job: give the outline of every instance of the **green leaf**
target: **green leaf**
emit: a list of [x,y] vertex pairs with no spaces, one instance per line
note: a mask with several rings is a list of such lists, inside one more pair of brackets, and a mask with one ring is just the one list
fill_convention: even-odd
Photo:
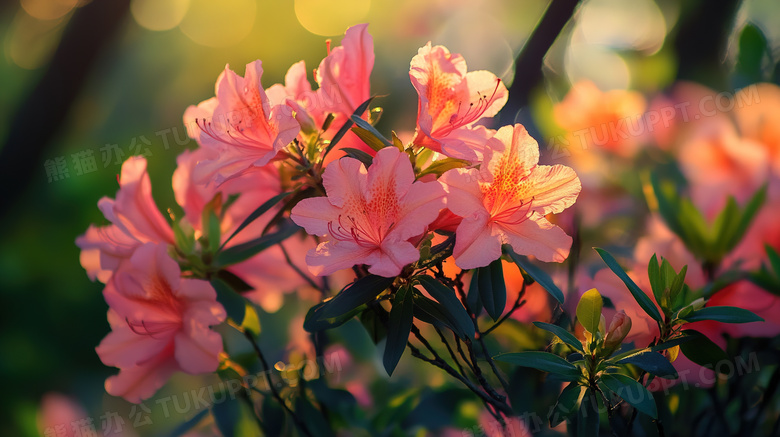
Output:
[[242,324],[244,319],[246,308],[246,299],[234,290],[225,282],[218,278],[212,278],[210,282],[217,294],[217,301],[224,307],[227,314],[236,324]]
[[276,232],[262,236],[256,239],[223,250],[218,253],[216,259],[216,265],[221,267],[232,265],[244,261],[273,246],[280,243],[297,232],[300,228],[289,220]]
[[464,339],[469,336],[463,331],[459,325],[453,323],[444,306],[433,300],[426,297],[415,290],[414,295],[414,317],[426,323],[433,325],[438,328],[447,328],[451,330],[459,337]]
[[536,282],[540,285],[562,305],[564,302],[564,294],[555,284],[551,277],[541,269],[532,263],[524,256],[516,254],[509,244],[505,244],[503,247],[503,251],[508,254],[515,264],[525,272]]
[[405,349],[413,322],[414,315],[413,314],[414,308],[413,287],[409,286],[400,287],[394,296],[392,308],[390,312],[388,326],[388,334],[383,357],[383,363],[388,375],[392,375]]
[[727,253],[733,249],[741,240],[753,219],[764,203],[766,199],[768,189],[768,185],[766,183],[762,188],[758,190],[745,206],[743,210],[737,227],[728,240],[726,240],[724,248],[724,253]]
[[662,276],[657,259],[656,254],[653,254],[648,264],[648,273],[649,279],[654,296],[657,302],[661,302],[662,300],[663,292],[665,288],[665,282]]
[[323,316],[323,312],[328,302],[322,302],[310,308],[304,320],[303,327],[305,331],[313,333],[335,328],[340,326],[350,320],[356,315],[365,309],[365,306],[361,305],[343,314],[333,317],[328,318]]
[[682,332],[691,337],[690,341],[680,344],[681,352],[689,359],[695,363],[713,369],[718,369],[717,364],[728,359],[727,355],[720,347],[698,331],[687,329]]
[[600,379],[604,384],[609,389],[639,411],[655,419],[657,418],[657,408],[653,396],[642,384],[631,378],[625,375],[619,374],[603,374]]
[[[353,133],[357,136],[367,145],[373,150],[378,151],[387,146],[382,140],[378,138],[370,131],[363,128],[359,126],[353,126],[351,129]],[[345,148],[340,149],[343,151]]]
[[244,220],[236,229],[222,244],[220,248],[224,248],[226,244],[234,238],[238,233],[249,225],[255,220],[277,205],[281,200],[288,196],[291,192],[283,192],[273,197],[262,204],[248,216]]
[[218,270],[214,275],[215,277],[220,279],[230,286],[236,292],[240,293],[252,290],[254,289],[242,279],[238,276],[231,272],[227,270]]
[[215,403],[211,408],[217,427],[223,437],[232,437],[238,435],[237,425],[241,418],[241,409],[237,398],[232,398],[220,403]]
[[714,306],[712,307],[707,307],[694,311],[689,315],[683,318],[688,322],[693,322],[707,320],[712,320],[724,323],[747,323],[752,322],[763,321],[765,320],[754,313],[748,310],[736,307],[726,306]]
[[494,357],[495,360],[501,361],[521,366],[522,367],[527,367],[558,375],[568,380],[574,380],[579,379],[582,375],[581,371],[574,365],[565,360],[565,359],[551,353],[539,351],[526,351],[522,352],[500,354]]
[[582,295],[576,309],[577,318],[585,329],[592,334],[595,334],[598,330],[602,314],[603,302],[600,294],[595,288],[587,291]]
[[738,44],[739,48],[735,70],[742,81],[749,84],[759,82],[765,80],[762,70],[762,66],[765,55],[771,57],[771,51],[766,38],[761,30],[753,24],[749,23],[741,30]]
[[255,308],[251,303],[247,301],[246,303],[244,320],[242,322],[241,327],[245,330],[250,332],[256,336],[260,334],[261,330],[261,326],[259,318],[257,312]]
[[479,290],[479,269],[472,270],[472,274],[470,282],[469,291],[467,297],[467,304],[472,313],[477,317],[482,313],[483,307],[480,297]]
[[363,163],[366,168],[370,167],[373,162],[373,157],[365,151],[353,148],[346,147],[341,149],[347,156],[358,160]]
[[568,386],[564,388],[558,398],[554,408],[550,411],[549,418],[550,428],[555,427],[572,415],[578,410],[580,401],[585,388],[581,386],[576,382],[571,382]]
[[567,344],[571,346],[584,354],[584,350],[581,341],[578,339],[571,333],[565,329],[557,325],[552,324],[543,322],[533,322],[533,324],[539,328],[547,331],[552,333],[562,341]]
[[417,179],[429,174],[434,174],[439,176],[449,170],[457,168],[462,168],[468,165],[468,161],[452,158],[447,158],[439,160],[433,162],[427,167],[418,174]]
[[[380,133],[376,129],[373,125],[356,115],[352,115],[351,119],[356,126],[369,134],[369,135],[374,138],[369,141],[364,141],[373,149],[377,151],[385,147],[393,147],[393,144]],[[360,139],[363,139],[362,135]]]
[[694,337],[688,336],[680,336],[654,346],[649,349],[654,352],[659,352],[682,344],[690,341],[694,339]]
[[506,287],[503,276],[503,272],[500,259],[494,261],[489,265],[478,269],[478,286],[481,301],[486,311],[494,321],[498,320],[503,312],[506,304]]
[[328,423],[324,416],[323,412],[315,407],[305,396],[302,395],[295,398],[295,412],[303,421],[308,432],[303,435],[310,435],[313,437],[330,437],[334,436]]
[[[323,159],[327,156],[343,137],[350,129],[354,123],[353,123],[352,119],[346,121],[342,127],[337,132],[331,140],[322,155]],[[355,112],[351,115],[359,117],[364,113],[370,104],[374,97],[372,96],[356,108]]]
[[387,326],[388,312],[383,308],[378,305],[374,308],[369,308],[360,312],[359,320],[366,330],[373,343],[377,344],[387,336]]
[[622,281],[626,286],[642,309],[655,320],[659,322],[663,322],[663,318],[655,305],[644,292],[633,281],[620,266],[613,256],[603,249],[599,248],[595,248],[595,249],[607,265]]
[[346,287],[338,294],[334,298],[323,303],[322,311],[320,314],[320,319],[325,319],[334,318],[350,312],[363,305],[374,300],[377,296],[388,288],[392,283],[395,278],[387,278],[375,275],[369,275],[359,279]]
[[591,389],[587,389],[582,399],[581,400],[580,407],[577,412],[576,429],[576,437],[599,437],[600,418],[598,400]]
[[474,324],[459,299],[457,298],[454,290],[446,286],[437,280],[429,276],[422,275],[417,277],[417,281],[424,287],[433,298],[441,304],[446,312],[448,320],[454,325],[458,326],[459,331],[463,333],[469,338],[473,339],[475,332]]
[[674,379],[678,377],[676,370],[669,360],[658,352],[647,351],[649,352],[646,352],[630,356],[617,362],[619,364],[632,364],[647,372],[657,376]]

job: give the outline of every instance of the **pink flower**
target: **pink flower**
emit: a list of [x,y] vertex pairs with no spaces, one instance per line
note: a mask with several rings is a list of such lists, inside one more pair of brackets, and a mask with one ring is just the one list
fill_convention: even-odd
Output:
[[127,260],[140,245],[149,242],[173,244],[174,240],[171,228],[156,206],[152,197],[150,180],[146,170],[146,159],[140,156],[130,158],[123,163],[119,182],[120,188],[117,192],[115,200],[105,197],[98,202],[98,206],[111,225],[99,227],[91,225],[85,233],[76,239],[76,243],[82,250],[79,260],[91,279],[106,283],[123,261]]
[[427,227],[438,215],[443,206],[444,191],[437,182],[415,182],[414,173],[407,155],[392,147],[380,150],[368,170],[358,159],[342,158],[326,168],[322,179],[328,196],[305,199],[293,208],[291,216],[294,222],[305,228],[309,234],[323,236],[329,238],[306,256],[310,272],[317,275],[326,275],[357,264],[368,264],[370,273],[390,277],[398,275],[403,267],[419,259],[419,252],[409,240],[425,232]]
[[681,148],[679,158],[681,168],[691,186],[691,198],[709,219],[713,219],[724,207],[728,196],[734,196],[740,205],[746,203],[769,178],[769,155],[766,147],[754,141],[739,137],[733,124],[724,117],[714,117],[705,122],[700,122],[692,136]]
[[642,117],[646,104],[644,97],[639,92],[622,90],[611,90],[603,93],[594,83],[584,80],[574,84],[563,101],[554,107],[554,116],[559,125],[571,133],[569,149],[575,153],[593,147],[602,148],[607,151],[625,157],[633,156],[645,132]]
[[370,76],[374,63],[374,53],[373,40],[367,29],[369,24],[361,24],[348,28],[340,46],[333,49],[321,62],[316,72],[316,80],[320,87],[318,92],[327,94],[327,102],[325,107],[328,112],[343,115],[347,117],[351,116],[357,108],[370,97]]
[[215,90],[216,96],[186,110],[184,117],[185,124],[195,124],[198,129],[190,129],[189,133],[198,143],[209,151],[207,157],[199,163],[195,173],[196,179],[200,184],[214,181],[218,184],[265,165],[272,159],[297,136],[300,127],[288,108],[278,105],[272,107],[261,84],[262,69],[261,60],[247,64],[245,77],[239,76],[227,66],[217,79]]
[[120,368],[119,374],[108,378],[105,385],[108,393],[136,403],[153,395],[176,370],[196,374],[216,371],[222,349],[221,336],[208,328],[225,320],[226,315],[222,305],[217,302],[215,291],[207,281],[181,278],[179,265],[167,255],[167,245],[147,243],[137,249],[129,261],[129,265],[114,275],[104,290],[104,296],[109,306],[108,318],[112,329],[96,349],[103,363]]
[[[287,72],[284,85],[278,84],[271,86],[267,91],[271,104],[287,105],[287,112],[293,111],[304,132],[320,129],[329,113],[334,117],[329,128],[322,135],[323,139],[330,140],[362,103],[370,98],[370,76],[374,63],[373,40],[367,30],[368,24],[361,24],[348,28],[340,46],[330,50],[315,72],[315,78],[320,87],[314,92],[307,78],[306,64],[302,61],[293,65]],[[376,152],[356,136],[353,132],[349,131],[336,146],[337,150],[347,147],[360,149],[373,156]],[[334,151],[325,160],[326,165],[340,157]]]
[[[218,187],[214,184],[204,185],[195,183],[193,172],[198,162],[205,153],[205,149],[200,148],[193,151],[185,151],[177,159],[178,166],[173,175],[173,188],[177,203],[184,209],[186,219],[193,227],[198,238],[203,231],[201,218],[204,207],[217,193],[221,193],[224,202],[232,195],[240,195],[221,215],[222,240],[225,241],[254,210],[272,197],[281,193],[279,174],[274,166],[267,166],[238,178],[230,179]],[[287,264],[281,246],[275,245],[247,260],[238,264],[230,266],[227,270],[237,275],[255,289],[243,295],[262,306],[266,311],[273,312],[281,306],[284,293],[293,291],[305,284],[304,280]],[[227,248],[259,238],[277,209],[273,209],[242,230],[227,244]],[[314,247],[314,242],[308,238],[304,241],[297,237],[292,237],[282,243],[295,264],[299,266],[304,266],[304,254],[309,248]]]
[[504,106],[508,97],[507,89],[495,75],[487,71],[467,72],[466,62],[460,54],[452,54],[443,46],[431,46],[430,42],[419,49],[418,54],[411,60],[410,79],[419,96],[417,126],[418,130],[415,137],[415,143],[452,157],[473,160],[481,158],[482,148],[493,133],[489,129],[475,124],[486,117],[492,117]]
[[521,124],[502,127],[487,144],[480,169],[454,169],[445,173],[440,179],[447,191],[447,205],[450,211],[464,218],[457,229],[454,256],[457,266],[466,269],[486,266],[501,256],[501,245],[508,242],[518,254],[533,255],[540,260],[560,262],[567,258],[572,239],[562,230],[548,221],[544,215],[563,211],[574,203],[581,188],[579,179],[571,168],[560,165],[548,166],[538,165],[539,151],[538,145]]

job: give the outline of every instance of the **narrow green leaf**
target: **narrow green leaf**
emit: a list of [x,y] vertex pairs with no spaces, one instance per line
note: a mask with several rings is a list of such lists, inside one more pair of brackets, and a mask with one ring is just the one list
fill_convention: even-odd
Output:
[[[361,323],[366,330],[373,343],[377,344],[387,336],[386,319],[387,321],[388,313],[381,306],[377,306],[377,308],[371,308],[361,311],[359,318]],[[380,317],[379,311],[383,313],[384,321]]]
[[643,353],[630,356],[617,362],[619,364],[632,364],[647,372],[657,376],[674,379],[678,377],[677,371],[676,370],[669,360],[658,352],[647,351]]
[[451,319],[442,305],[435,301],[426,297],[415,290],[414,295],[414,315],[417,319],[441,329],[446,327],[454,332],[461,338],[467,338],[466,333],[457,325],[452,323]]
[[532,368],[561,376],[569,380],[574,380],[579,379],[582,375],[581,371],[574,365],[565,360],[565,359],[551,353],[539,351],[527,351],[521,352],[500,354],[494,357],[495,360],[501,361],[525,367]]
[[239,325],[243,323],[246,307],[246,299],[234,290],[225,282],[218,278],[212,278],[210,282],[217,294],[217,300],[225,309],[228,316]]
[[460,301],[456,296],[456,292],[430,276],[424,276],[420,275],[417,279],[430,295],[443,306],[447,313],[451,322],[459,327],[459,330],[464,333],[470,338],[474,339],[475,330],[473,322]]
[[244,261],[273,246],[280,243],[297,232],[300,228],[290,221],[287,221],[277,232],[265,235],[253,240],[222,250],[217,254],[216,261],[216,266],[229,266]]
[[738,224],[733,232],[724,244],[724,253],[727,253],[733,249],[741,240],[758,211],[759,211],[765,202],[767,197],[768,185],[765,184],[753,195],[744,208]]
[[337,317],[352,311],[360,306],[374,300],[381,293],[388,288],[395,278],[387,278],[375,275],[369,275],[359,279],[348,286],[332,299],[324,302],[320,319],[325,319]]
[[253,290],[252,286],[247,283],[241,278],[228,270],[218,270],[214,275],[215,277],[220,279],[229,285],[235,292],[242,293],[248,291]]
[[[350,129],[354,123],[351,119],[346,121],[342,127],[337,132],[331,140],[323,153],[323,158],[328,155],[343,137]],[[352,115],[360,117],[366,110],[374,98],[374,95],[357,107],[355,111]]]
[[649,279],[654,296],[657,302],[660,302],[663,294],[664,288],[664,280],[661,273],[657,259],[656,254],[653,254],[648,264],[648,273]]
[[655,419],[657,418],[657,408],[653,396],[642,384],[631,378],[625,375],[619,374],[603,374],[600,379],[603,384],[617,395],[633,406],[639,411]]
[[383,357],[383,363],[388,375],[392,374],[405,349],[413,322],[413,310],[414,306],[413,287],[407,286],[400,287],[394,296],[392,308],[389,315],[388,334]]
[[514,262],[535,281],[538,283],[562,305],[564,302],[564,293],[555,284],[551,277],[541,269],[532,263],[524,256],[516,254],[512,248],[506,243],[503,247],[504,252],[507,253]]
[[724,323],[747,323],[761,321],[765,320],[754,313],[748,310],[736,307],[726,306],[714,306],[712,307],[707,307],[694,311],[689,315],[683,318],[688,322],[693,322],[707,320],[712,320]]
[[607,265],[622,281],[626,286],[642,309],[655,320],[659,322],[663,322],[663,318],[654,303],[650,299],[634,282],[626,273],[618,263],[613,256],[603,249],[599,248],[595,248],[595,249]]
[[480,297],[479,288],[479,269],[472,270],[472,274],[470,282],[469,291],[467,297],[467,304],[472,313],[477,317],[481,314],[483,307]]
[[291,193],[289,192],[283,192],[273,197],[262,204],[248,216],[244,220],[236,229],[222,244],[220,248],[224,248],[227,243],[233,239],[238,233],[249,225],[255,220],[274,207],[283,199]]
[[587,291],[582,295],[576,309],[577,318],[584,328],[590,333],[595,334],[598,330],[602,314],[603,302],[600,294],[595,288]]
[[440,176],[445,172],[452,169],[465,167],[468,165],[468,161],[452,158],[445,158],[433,162],[427,167],[418,174],[417,179],[429,174],[434,174]]
[[[478,269],[478,284],[480,299],[488,315],[495,321],[501,316],[505,305],[505,298],[499,301],[499,297],[495,291],[493,282],[494,278],[492,266],[492,263],[489,265]],[[498,281],[503,284],[503,277]],[[498,260],[494,262],[501,262]]]
[[366,168],[370,167],[373,162],[373,157],[365,151],[353,148],[346,147],[341,149],[347,156],[358,160],[363,163]]
[[[351,119],[356,126],[363,130],[368,132],[379,141],[379,143],[369,144],[367,141],[367,144],[377,151],[385,147],[393,147],[393,144],[382,135],[375,127],[365,120],[356,115],[352,115]],[[382,147],[377,148],[380,144]]]
[[584,354],[584,350],[581,341],[578,339],[571,333],[565,329],[557,325],[552,324],[543,322],[533,322],[533,324],[539,328],[547,331],[552,333],[562,341],[567,344],[571,346]]
[[576,382],[571,382],[560,394],[554,407],[550,412],[549,417],[550,427],[555,427],[572,415],[578,410],[582,394],[585,388],[581,386]]

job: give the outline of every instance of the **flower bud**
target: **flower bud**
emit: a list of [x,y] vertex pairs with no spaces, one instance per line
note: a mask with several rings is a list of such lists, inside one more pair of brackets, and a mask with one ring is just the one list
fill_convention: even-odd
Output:
[[612,318],[604,343],[604,348],[610,351],[617,349],[628,334],[631,328],[632,324],[630,317],[626,315],[625,311],[621,310]]

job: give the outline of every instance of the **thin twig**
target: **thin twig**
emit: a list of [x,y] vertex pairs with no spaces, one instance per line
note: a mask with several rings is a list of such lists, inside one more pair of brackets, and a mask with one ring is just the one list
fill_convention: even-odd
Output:
[[489,328],[480,334],[482,336],[486,336],[495,329],[499,326],[513,314],[516,310],[520,308],[524,305],[526,301],[521,299],[525,294],[527,283],[524,281],[521,289],[514,304],[506,314],[504,315]]
[[305,280],[313,287],[323,293],[323,289],[311,278],[296,265],[295,265],[286,249],[283,245],[283,243],[279,243],[279,247],[280,247],[287,263],[295,272]]
[[449,354],[457,366],[460,373],[465,376],[466,373],[460,362],[454,352],[449,343],[444,335],[438,327],[433,327],[439,336],[441,342],[445,345],[447,349]]

